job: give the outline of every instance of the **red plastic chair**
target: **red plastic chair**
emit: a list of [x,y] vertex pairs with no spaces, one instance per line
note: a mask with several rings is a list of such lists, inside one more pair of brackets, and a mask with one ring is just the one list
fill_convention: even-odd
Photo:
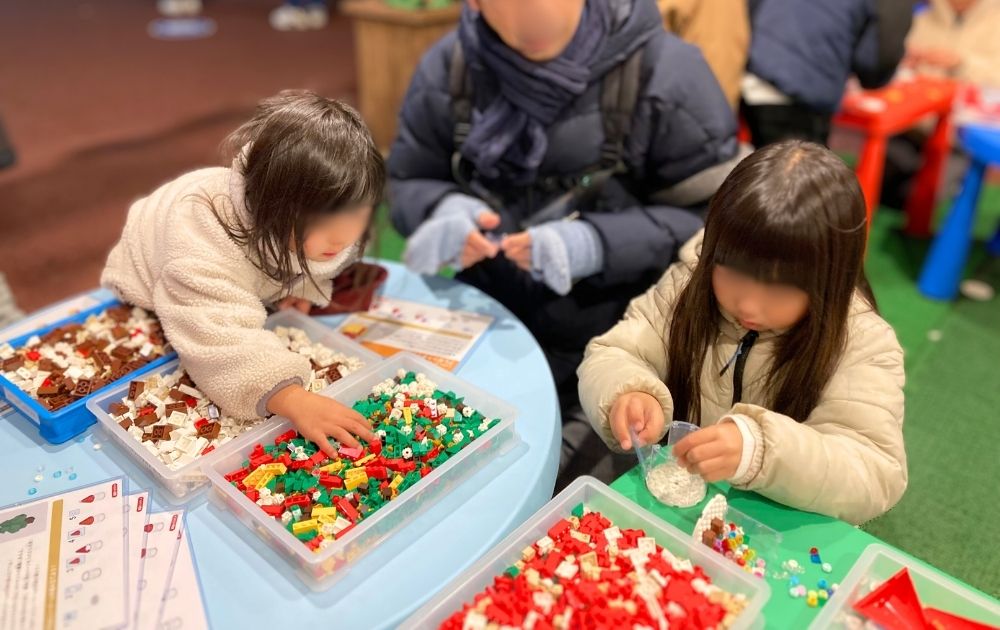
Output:
[[913,236],[925,237],[930,235],[930,228],[942,169],[950,151],[951,137],[951,113],[957,85],[953,80],[922,77],[911,81],[897,83],[881,89],[848,94],[842,103],[842,109],[834,118],[834,124],[861,132],[866,138],[856,170],[866,201],[869,225],[880,196],[886,151],[889,138],[912,128],[928,115],[937,115],[937,124],[924,149],[924,162],[916,178],[905,208],[908,220],[904,231]]

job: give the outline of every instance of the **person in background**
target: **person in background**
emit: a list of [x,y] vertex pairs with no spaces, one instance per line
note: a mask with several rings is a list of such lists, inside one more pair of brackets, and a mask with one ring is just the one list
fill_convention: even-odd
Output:
[[892,78],[904,53],[904,41],[912,20],[912,4],[907,0],[750,0],[751,42],[747,71],[741,86],[743,101],[741,112],[748,126],[753,144],[758,148],[783,139],[798,138],[826,144],[829,134],[832,116],[838,107],[850,75],[855,74],[864,88],[880,88]]
[[281,6],[275,9],[270,13],[269,22],[274,30],[285,31],[294,31],[317,30],[325,28],[329,20],[329,14],[326,0],[286,0]]
[[199,15],[203,9],[202,0],[157,0],[157,9],[163,17],[172,18],[193,17]]
[[[931,0],[930,5],[914,17],[913,27],[906,41],[906,55],[901,65],[907,70],[918,76],[948,77],[966,83],[984,87],[1000,87],[1000,4],[1000,0]],[[888,143],[881,198],[882,205],[903,209],[915,176],[923,162],[923,148],[931,130],[926,124],[895,137]],[[957,146],[945,165],[941,195],[945,198],[955,195],[969,161]]]
[[657,0],[658,8],[663,16],[666,29],[699,48],[734,111],[738,110],[740,98],[740,85],[746,66],[750,43],[750,25],[746,0]]
[[592,436],[577,403],[576,370],[587,342],[615,323],[631,298],[645,290],[673,260],[679,247],[702,226],[701,210],[737,160],[736,120],[700,51],[664,30],[662,17],[650,0],[471,0],[465,5],[458,32],[446,35],[421,59],[403,103],[398,134],[388,159],[392,223],[408,240],[405,259],[411,270],[432,275],[447,266],[459,271],[457,278],[494,296],[526,324],[545,352],[559,392],[564,422],[564,465],[578,453],[607,454],[597,443],[592,451],[573,440]]
[[906,53],[902,65],[919,75],[945,76],[976,85],[1000,87],[1000,39],[997,35],[1000,30],[1000,0],[931,0],[928,8],[914,16],[913,26],[906,41]]

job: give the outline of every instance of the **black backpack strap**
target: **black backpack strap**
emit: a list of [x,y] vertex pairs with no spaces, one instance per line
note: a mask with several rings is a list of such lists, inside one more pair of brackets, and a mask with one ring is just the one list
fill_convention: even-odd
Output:
[[453,177],[464,193],[480,198],[490,207],[496,211],[502,208],[502,201],[478,182],[471,166],[462,156],[461,149],[471,130],[472,104],[472,84],[465,59],[461,41],[456,37],[453,45],[449,70],[449,89],[454,126],[453,131],[453,151],[451,163]]
[[452,51],[449,73],[449,89],[451,100],[451,105],[454,122],[453,135],[454,149],[457,153],[461,148],[469,134],[471,127],[472,101],[472,85],[465,61],[464,52],[460,40],[456,37]]
[[624,144],[631,130],[632,119],[640,88],[640,77],[642,57],[644,47],[640,47],[623,63],[610,70],[603,78],[600,102],[604,139],[601,150],[601,169],[612,169],[619,172],[624,170],[623,156],[624,152]]

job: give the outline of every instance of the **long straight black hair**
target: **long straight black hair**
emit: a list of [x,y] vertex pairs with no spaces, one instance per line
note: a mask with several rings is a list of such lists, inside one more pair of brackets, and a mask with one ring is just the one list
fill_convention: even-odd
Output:
[[[248,249],[254,262],[267,276],[287,286],[294,278],[293,259],[306,274],[309,268],[305,258],[303,245],[307,228],[316,218],[363,205],[377,205],[384,196],[386,173],[384,161],[360,115],[344,103],[303,91],[284,91],[259,103],[254,116],[230,135],[222,146],[231,157],[239,156],[236,166],[245,181],[245,201],[248,213],[245,221],[227,219],[210,203],[216,217],[236,243]],[[371,232],[371,221],[360,246],[363,251]]]
[[697,423],[701,414],[701,374],[707,353],[717,338],[721,315],[712,286],[712,273],[716,264],[732,268],[763,282],[791,284],[807,292],[810,301],[806,315],[790,330],[779,336],[765,387],[769,408],[803,422],[811,414],[843,353],[847,338],[847,319],[854,294],[857,290],[874,310],[878,308],[862,268],[867,238],[865,202],[855,174],[833,153],[820,145],[794,140],[770,145],[751,154],[737,165],[710,201],[700,256],[689,283],[680,293],[669,328],[667,384],[674,399],[676,412]]

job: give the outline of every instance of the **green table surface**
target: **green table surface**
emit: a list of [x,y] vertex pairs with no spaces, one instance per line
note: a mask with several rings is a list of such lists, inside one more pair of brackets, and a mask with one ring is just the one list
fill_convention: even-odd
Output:
[[[866,547],[873,543],[886,543],[845,522],[818,514],[801,511],[773,502],[758,494],[734,489],[725,484],[710,484],[705,500],[693,508],[672,508],[659,503],[646,488],[638,466],[612,483],[612,488],[640,506],[685,532],[692,532],[705,504],[718,493],[724,494],[731,506],[781,534],[782,540],[774,558],[768,558],[768,581],[772,590],[771,596],[764,609],[765,627],[806,629],[822,608],[809,608],[804,598],[794,598],[789,595],[788,579],[781,580],[770,577],[771,571],[780,571],[784,560],[795,559],[806,571],[798,576],[807,589],[815,589],[818,581],[823,578],[832,584],[842,582]],[[811,564],[809,551],[813,547],[818,548],[822,561],[832,564],[832,573],[824,574],[819,565]],[[980,592],[947,575],[952,582],[975,592]]]

